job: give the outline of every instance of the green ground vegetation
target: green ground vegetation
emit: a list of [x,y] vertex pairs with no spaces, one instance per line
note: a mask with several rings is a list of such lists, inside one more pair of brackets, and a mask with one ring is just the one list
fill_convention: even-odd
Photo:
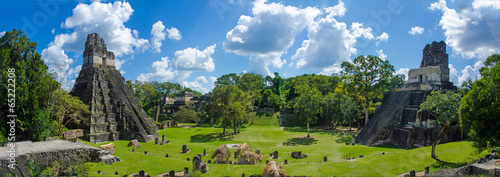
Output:
[[[303,127],[279,127],[277,116],[259,113],[255,115],[254,123],[250,126],[242,126],[241,133],[231,136],[220,136],[223,128],[205,127],[197,127],[193,124],[180,124],[187,127],[170,128],[159,131],[160,136],[164,134],[172,142],[165,145],[154,145],[154,142],[144,143],[132,153],[132,147],[127,147],[128,141],[124,140],[114,142],[116,149],[116,156],[120,157],[122,161],[107,166],[101,163],[88,163],[90,167],[89,176],[114,176],[116,170],[120,175],[129,174],[143,170],[153,176],[173,170],[177,172],[182,171],[184,167],[188,167],[192,172],[192,162],[185,160],[188,158],[192,159],[196,154],[203,154],[203,149],[207,149],[207,153],[211,154],[222,144],[233,144],[248,143],[253,150],[259,150],[265,155],[263,161],[258,165],[242,165],[208,164],[209,170],[202,176],[241,176],[244,172],[246,176],[253,175],[260,175],[265,167],[265,161],[270,152],[279,151],[280,159],[269,159],[280,163],[287,159],[291,164],[283,166],[289,175],[326,176],[394,176],[411,170],[422,171],[428,165],[431,172],[443,168],[453,168],[465,165],[487,153],[477,153],[468,141],[462,141],[442,144],[435,150],[439,160],[432,159],[428,154],[431,147],[426,147],[408,150],[388,146],[378,147],[368,147],[361,145],[345,145],[345,141],[350,141],[352,131],[347,132],[332,130],[325,130],[319,127],[311,127],[311,139],[304,139],[307,129]],[[289,156],[292,151],[301,151],[309,156],[304,159],[294,159]],[[365,157],[349,161],[341,159],[342,157],[350,154],[356,156],[362,155]],[[180,153],[183,143],[192,151],[188,154]],[[85,143],[95,147],[107,143],[97,144]],[[204,162],[209,160],[210,156],[203,156]],[[324,155],[328,158],[328,162],[323,162]],[[148,151],[149,155],[145,155],[143,151]],[[164,158],[168,152],[170,158]],[[99,169],[102,175],[96,174]],[[233,154],[235,149],[230,149]],[[234,156],[230,159],[235,161]]]

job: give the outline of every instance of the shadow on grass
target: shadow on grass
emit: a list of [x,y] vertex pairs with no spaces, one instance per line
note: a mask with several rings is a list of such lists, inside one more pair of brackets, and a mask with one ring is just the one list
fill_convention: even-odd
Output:
[[313,138],[291,138],[286,141],[282,143],[284,144],[282,145],[289,146],[306,145],[316,144],[318,140],[316,140]]
[[190,142],[195,143],[202,143],[211,142],[217,140],[229,140],[233,138],[234,138],[234,134],[231,133],[223,135],[221,133],[215,132],[216,133],[204,134],[198,134],[191,136],[190,141]]
[[436,160],[436,163],[432,164],[431,166],[434,168],[440,169],[445,168],[457,168],[467,165],[467,163],[466,162],[458,163],[449,162],[443,161],[437,158],[432,158]]

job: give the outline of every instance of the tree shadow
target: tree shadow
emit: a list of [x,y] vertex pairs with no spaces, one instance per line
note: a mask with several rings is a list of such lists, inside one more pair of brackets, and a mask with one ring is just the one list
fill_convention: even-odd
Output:
[[335,140],[336,143],[340,143],[351,142],[352,137],[351,134],[342,133],[338,133],[336,136],[339,138]]
[[291,138],[284,142],[283,141],[283,145],[288,146],[306,145],[316,144],[318,140],[313,139],[315,138],[310,138],[303,137],[299,138]]
[[467,163],[466,162],[456,163],[443,161],[436,157],[433,157],[434,160],[436,160],[436,163],[432,164],[431,166],[434,168],[440,169],[445,168],[457,168],[467,165]]
[[228,134],[222,135],[221,133],[215,132],[214,133],[206,134],[197,134],[190,137],[190,142],[197,143],[202,143],[211,142],[217,140],[229,140],[234,137],[234,134]]

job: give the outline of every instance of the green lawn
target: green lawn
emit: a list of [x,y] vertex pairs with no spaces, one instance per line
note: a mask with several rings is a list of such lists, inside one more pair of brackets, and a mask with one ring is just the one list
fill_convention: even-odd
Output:
[[[98,169],[110,176],[114,176],[115,171],[119,171],[119,176],[143,170],[153,176],[172,170],[177,172],[182,171],[185,166],[192,170],[192,163],[186,160],[188,157],[192,159],[196,154],[202,154],[205,147],[210,155],[220,144],[237,144],[246,142],[254,150],[260,150],[262,154],[267,155],[275,150],[279,151],[280,159],[274,160],[280,163],[287,159],[292,164],[283,166],[289,175],[326,176],[394,176],[412,170],[423,171],[426,166],[430,166],[430,172],[443,168],[448,168],[462,166],[478,158],[486,153],[475,154],[470,142],[464,141],[442,144],[437,147],[436,153],[441,161],[436,161],[430,157],[430,147],[419,148],[410,150],[406,150],[388,146],[382,147],[368,147],[361,145],[350,146],[344,145],[344,141],[350,139],[350,135],[344,133],[312,129],[311,136],[315,139],[311,140],[300,139],[306,135],[305,128],[295,127],[280,128],[277,123],[276,116],[258,115],[253,124],[243,129],[241,133],[231,137],[225,137],[221,139],[218,135],[222,132],[222,128],[172,128],[159,131],[160,136],[164,134],[172,142],[165,145],[154,145],[154,142],[141,143],[141,147],[132,152],[130,147],[127,147],[128,141],[115,141],[116,155],[123,161],[108,165],[100,163],[90,163],[90,176],[106,176],[97,174]],[[228,165],[208,164],[209,169],[205,176],[240,176],[243,172],[247,176],[261,174],[265,166],[266,155],[263,160],[259,165]],[[289,156],[292,151],[301,151],[309,157],[303,159],[294,159]],[[347,154],[354,154],[354,156],[364,155],[364,158],[348,161],[340,159]],[[184,143],[192,150],[189,154],[180,154],[181,148]],[[327,162],[322,162],[325,155],[329,158]],[[106,143],[98,144],[86,143],[93,146],[98,146]],[[202,160],[207,161],[210,156],[204,156]],[[226,131],[232,132],[233,128],[227,128]],[[167,152],[171,158],[164,158]],[[145,155],[143,151],[148,151],[149,155]],[[233,154],[235,149],[230,149]],[[386,155],[381,155],[383,151]],[[235,161],[232,156],[231,160]]]

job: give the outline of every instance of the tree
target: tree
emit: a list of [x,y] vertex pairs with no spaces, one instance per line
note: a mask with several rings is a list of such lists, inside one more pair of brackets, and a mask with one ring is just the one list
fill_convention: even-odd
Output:
[[[227,107],[232,114],[233,119],[233,123],[234,133],[235,133],[239,132],[239,128],[241,123],[241,119],[245,116],[246,110],[248,110],[250,106],[250,97],[247,93],[242,91],[238,86],[234,85],[229,85],[225,96],[227,96]],[[238,131],[236,131],[236,124],[238,121]]]
[[480,69],[481,73],[481,78],[473,83],[471,88],[461,101],[459,111],[460,122],[461,128],[470,127],[469,135],[470,139],[473,143],[473,146],[480,151],[488,148],[492,148],[496,146],[500,146],[500,130],[497,128],[500,127],[500,118],[499,120],[500,111],[500,55],[496,54],[486,58],[485,66]]
[[[260,91],[263,87],[264,85],[263,81],[264,81],[261,75],[250,73],[246,73],[239,79],[238,83],[239,87],[244,91],[249,94],[249,95],[251,99],[251,107],[252,113],[254,110],[255,102],[260,96]],[[253,125],[254,118],[253,113],[252,116],[252,123]]]
[[217,79],[214,84],[216,86],[224,85],[225,86],[230,85],[234,85],[239,82],[237,81],[241,78],[240,77],[239,75],[234,73],[230,73],[222,76],[218,78]]
[[195,111],[194,110],[189,108],[189,105],[185,106],[180,106],[179,110],[173,114],[173,118],[177,121],[182,122],[190,122],[192,121],[198,123],[199,121],[199,114]]
[[[55,77],[48,72],[48,68],[42,59],[40,54],[36,52],[36,43],[32,41],[25,35],[23,31],[14,29],[5,33],[0,39],[0,70],[2,73],[0,77],[1,82],[0,87],[0,100],[5,100],[0,102],[0,114],[2,122],[8,122],[11,120],[6,120],[8,114],[14,114],[19,116],[16,119],[16,141],[25,140],[43,140],[48,136],[52,136],[52,128],[49,109],[51,97],[54,91],[61,85],[53,79]],[[12,113],[6,111],[10,108],[7,104],[7,99],[15,98],[15,102],[8,102],[16,106]],[[1,132],[4,136],[6,132],[6,126],[2,126]],[[15,93],[12,89],[15,84]]]
[[89,106],[85,104],[77,97],[70,95],[64,90],[60,89],[56,91],[55,96],[59,98],[54,106],[54,111],[52,112],[53,116],[57,122],[58,136],[61,136],[62,131],[69,122],[73,121],[74,123],[78,123],[81,121],[86,121],[90,124],[90,120],[87,115],[90,113]]
[[459,88],[459,93],[463,94],[461,95],[464,96],[469,92],[470,89],[471,91],[473,84],[473,82],[472,80],[469,76],[466,81],[463,82]]
[[298,88],[300,95],[297,99],[297,100],[294,107],[298,109],[299,113],[299,118],[303,120],[307,123],[307,137],[309,138],[310,136],[309,123],[314,123],[318,120],[316,115],[321,113],[321,94],[319,90],[315,88],[312,88],[307,85],[304,85]]
[[342,93],[337,93],[329,92],[323,99],[323,113],[325,118],[330,122],[328,127],[333,128],[333,124],[337,125],[341,120],[341,112],[340,107],[341,97]]
[[342,115],[342,119],[344,123],[348,123],[349,125],[349,130],[351,130],[352,124],[356,119],[356,114],[358,106],[356,101],[352,98],[345,95],[342,95],[342,98],[340,104],[340,111]]
[[225,134],[226,123],[225,118],[227,114],[227,97],[225,96],[227,91],[227,86],[221,85],[215,87],[210,98],[210,102],[207,108],[209,110],[209,114],[214,118],[217,118],[217,121],[221,121],[220,122],[223,127],[223,131],[222,134]]
[[430,95],[426,99],[420,106],[419,112],[426,111],[434,117],[436,118],[436,123],[443,126],[443,127],[438,135],[438,139],[432,145],[431,157],[435,159],[435,149],[437,145],[441,141],[449,126],[451,122],[458,120],[458,109],[460,105],[461,96],[457,93],[451,92],[442,93],[439,91],[432,91]]
[[352,76],[350,81],[349,86],[353,88],[364,98],[365,116],[365,126],[367,122],[369,117],[369,113],[368,109],[372,100],[383,93],[389,85],[395,71],[393,66],[386,60],[382,60],[377,56],[367,55],[369,56],[363,56],[361,55],[354,59],[353,63],[347,62],[343,62],[341,66],[345,70],[341,72],[345,76]]

